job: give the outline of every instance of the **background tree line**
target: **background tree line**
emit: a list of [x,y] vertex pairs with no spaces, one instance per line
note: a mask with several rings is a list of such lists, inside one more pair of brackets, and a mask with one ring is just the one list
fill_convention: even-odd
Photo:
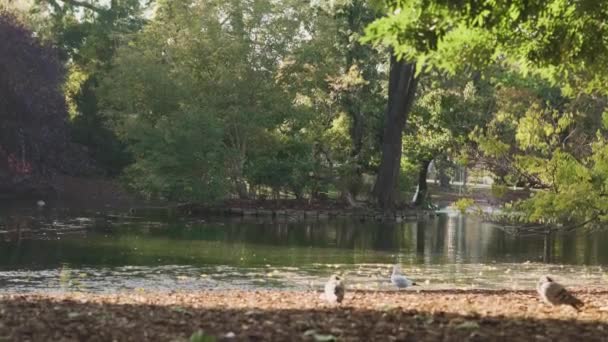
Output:
[[35,0],[20,17],[39,42],[54,46],[67,73],[61,88],[67,108],[72,139],[82,145],[108,175],[123,177],[133,189],[150,197],[170,200],[212,202],[234,195],[243,198],[275,197],[282,193],[297,198],[321,198],[333,192],[354,206],[354,199],[368,199],[385,209],[410,201],[402,195],[417,186],[414,204],[424,205],[427,200],[426,176],[432,160],[445,176],[454,165],[481,166],[493,173],[497,184],[526,186],[542,190],[515,207],[526,221],[559,222],[602,222],[608,209],[603,202],[606,187],[605,48],[607,6],[590,1],[441,1],[303,1],[237,0],[160,1],[114,0],[104,2]]

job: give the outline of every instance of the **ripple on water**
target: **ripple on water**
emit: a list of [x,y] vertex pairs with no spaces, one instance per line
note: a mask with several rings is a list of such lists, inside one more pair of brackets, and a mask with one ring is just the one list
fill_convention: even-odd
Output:
[[[392,265],[388,264],[314,264],[302,267],[252,267],[165,265],[161,266],[128,266],[105,268],[74,268],[66,267],[42,270],[16,270],[0,272],[0,288],[7,292],[83,291],[104,293],[127,290],[166,291],[192,291],[208,289],[261,289],[270,288],[290,290],[309,290],[320,289],[330,274],[335,273],[343,274],[349,287],[355,289],[378,290],[389,290],[394,288],[389,281]],[[540,274],[552,274],[561,282],[568,286],[602,287],[608,279],[601,267],[548,265],[537,263],[517,264],[477,264],[437,265],[409,267],[403,264],[403,272],[420,285],[419,289],[533,289]]]
[[[391,261],[400,260],[404,273],[419,284],[421,289],[532,289],[540,275],[549,274],[568,286],[601,287],[608,279],[601,266],[579,266],[522,262],[528,260],[570,264],[600,264],[608,262],[608,253],[597,247],[608,241],[608,234],[593,236],[580,235],[563,238],[557,237],[553,244],[538,238],[505,236],[503,232],[473,218],[450,215],[426,222],[407,222],[391,225],[334,220],[325,222],[278,223],[216,222],[204,223],[139,221],[118,217],[100,219],[81,216],[46,219],[30,229],[30,236],[9,235],[3,237],[22,240],[0,241],[0,291],[8,292],[73,291],[111,292],[124,290],[189,291],[208,289],[259,289],[270,288],[290,290],[321,289],[331,273],[343,273],[348,287],[372,290],[393,290],[389,280],[392,269]],[[544,255],[543,246],[550,246],[551,253]],[[60,235],[76,229],[75,236]]]

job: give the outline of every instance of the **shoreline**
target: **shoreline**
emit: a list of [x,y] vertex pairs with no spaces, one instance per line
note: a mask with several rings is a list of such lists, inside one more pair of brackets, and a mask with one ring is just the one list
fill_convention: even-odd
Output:
[[[370,220],[377,221],[394,221],[399,222],[405,220],[412,219],[433,218],[437,215],[435,210],[413,208],[384,211],[378,209],[362,207],[358,208],[354,208],[334,209],[330,206],[317,209],[286,209],[260,206],[252,208],[242,207],[223,206],[211,207],[188,207],[178,206],[174,208],[180,213],[186,209],[185,214],[196,217],[201,216],[230,217],[257,218],[268,218],[293,221],[297,221],[313,219],[320,220],[325,220],[337,218],[349,218],[364,221]],[[131,211],[137,213],[139,209],[136,208]]]
[[319,340],[358,341],[449,341],[504,340],[513,341],[540,340],[565,341],[581,338],[586,341],[602,341],[608,336],[608,290],[574,289],[573,293],[587,304],[580,314],[568,307],[550,307],[541,302],[534,291],[488,290],[365,291],[349,289],[341,306],[328,304],[319,299],[319,292],[266,290],[258,291],[229,290],[165,293],[138,291],[110,294],[73,293],[57,294],[0,294],[0,340],[119,340],[148,341],[187,340],[194,332],[201,330],[218,340],[249,341]]
[[[346,215],[399,217],[412,216],[417,213],[434,211],[427,208],[416,208],[406,201],[388,211],[381,210],[368,201],[362,200],[350,205],[346,201],[335,198],[315,199],[317,200],[288,198],[274,199],[226,199],[214,204],[207,204],[192,202],[180,202],[165,200],[149,200],[127,190],[124,184],[112,178],[57,176],[58,190],[53,194],[25,196],[6,196],[0,198],[0,202],[7,204],[14,202],[21,203],[24,208],[35,208],[37,200],[44,200],[50,208],[65,209],[90,210],[103,212],[130,211],[174,211],[182,213],[204,214],[213,213],[221,215],[268,216],[278,216],[290,214],[306,216],[335,216]],[[469,191],[461,192],[455,187],[451,189],[443,189],[432,183],[428,183],[431,202],[438,207],[444,207],[460,198],[472,198],[478,205],[499,205],[514,199],[528,197],[527,192],[510,190],[504,198],[495,198],[489,189],[470,187]],[[411,198],[412,193],[402,193],[404,199]]]

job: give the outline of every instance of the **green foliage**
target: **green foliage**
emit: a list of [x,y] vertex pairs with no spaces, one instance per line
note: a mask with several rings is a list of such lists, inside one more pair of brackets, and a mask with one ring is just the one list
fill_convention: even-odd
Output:
[[608,28],[602,24],[608,13],[608,6],[596,6],[596,2],[591,0],[567,1],[560,0],[540,1],[456,1],[436,0],[432,1],[405,0],[401,1],[387,1],[384,10],[385,16],[368,26],[364,39],[379,45],[390,46],[397,55],[416,62],[424,73],[435,67],[452,73],[472,66],[478,70],[497,62],[511,61],[517,63],[521,72],[538,74],[564,87],[568,94],[583,87],[588,92],[595,90],[604,91],[607,78],[605,71],[608,46],[598,43],[608,32]]
[[105,115],[112,123],[114,129],[129,146],[136,161],[128,170],[127,178],[136,189],[150,196],[213,202],[233,192],[246,197],[249,190],[264,186],[277,190],[290,190],[300,196],[309,185],[310,173],[313,169],[313,141],[309,127],[313,113],[282,87],[279,81],[281,61],[286,60],[291,47],[298,44],[299,23],[285,8],[294,9],[289,2],[279,4],[265,0],[226,2],[209,0],[191,4],[185,1],[159,2],[155,19],[118,49],[112,69],[103,80],[99,90]]
[[376,11],[363,0],[349,1],[318,1],[301,13],[306,13],[303,18],[309,38],[294,50],[280,68],[279,81],[301,107],[314,118],[307,130],[309,136],[315,143],[315,173],[334,182],[340,192],[350,192],[353,196],[366,191],[363,181],[363,174],[374,172],[378,162],[379,143],[378,139],[386,97],[385,90],[387,78],[384,69],[387,56],[382,52],[360,42],[364,29],[376,16]]
[[[505,182],[509,177],[512,181],[546,189],[518,205],[518,210],[525,212],[528,220],[547,223],[582,222],[602,219],[606,208],[596,201],[604,194],[596,182],[604,177],[594,173],[604,137],[602,129],[605,100],[596,94],[606,92],[606,45],[598,43],[608,30],[602,23],[608,14],[608,8],[588,0],[572,1],[516,1],[504,2],[402,0],[385,2],[385,15],[367,28],[365,40],[377,44],[391,47],[397,55],[417,64],[419,71],[428,76],[434,69],[464,76],[471,67],[496,83],[496,105],[486,123],[480,120],[478,127],[469,131],[468,136],[477,148],[477,159],[483,161]],[[421,122],[414,122],[414,126],[425,136],[412,141],[428,141],[427,147],[439,146],[449,125],[442,121],[432,135],[425,132]],[[430,106],[422,99],[421,103],[427,110],[444,106]]]
[[114,175],[125,169],[124,176],[133,188],[149,197],[210,202],[235,194],[245,197],[259,189],[288,192],[300,197],[336,190],[351,195],[366,194],[365,177],[378,171],[386,98],[388,50],[416,64],[419,93],[407,121],[399,178],[401,191],[410,191],[417,180],[420,165],[433,159],[446,176],[454,166],[478,163],[490,169],[498,178],[492,192],[497,197],[503,196],[507,185],[516,184],[543,189],[514,207],[529,220],[552,223],[603,220],[608,210],[603,203],[608,161],[605,141],[608,123],[605,99],[608,46],[598,43],[608,34],[607,7],[588,0],[514,1],[343,1],[201,0],[155,1],[154,12],[146,13],[148,3],[135,0],[103,2],[57,1],[35,1],[29,16],[37,34],[59,48],[69,72],[63,87],[68,106],[74,139],[88,146],[91,153]]
[[499,199],[504,198],[504,197],[507,193],[508,189],[509,188],[505,185],[494,183],[493,183],[491,187],[491,192],[492,196]]
[[189,339],[190,342],[214,342],[218,340],[214,337],[215,336],[204,334],[206,333],[202,330],[198,330],[191,335]]
[[84,2],[60,1],[47,1],[35,0],[30,9],[30,18],[37,28],[37,34],[59,48],[68,68],[68,75],[64,87],[64,91],[68,105],[73,140],[86,146],[89,152],[108,173],[115,175],[131,162],[131,157],[126,150],[126,146],[118,140],[99,112],[96,88],[99,80],[105,73],[114,56],[115,50],[128,34],[138,31],[144,23],[143,14],[145,8],[143,2],[136,0],[114,1],[103,4]]
[[[455,160],[459,161],[462,165],[466,165],[469,159],[465,154],[471,142],[470,135],[477,127],[484,126],[489,117],[487,112],[493,101],[491,89],[487,83],[478,82],[478,86],[464,77],[445,77],[441,75],[434,74],[423,81],[420,87],[420,96],[411,112],[403,139],[403,149],[404,153],[410,161],[418,165],[426,161],[435,160],[435,165],[440,172],[440,176],[444,177],[453,172]],[[412,176],[418,181],[418,167]]]
[[594,171],[602,168],[602,147],[607,132],[602,127],[605,98],[581,93],[573,97],[529,77],[526,82],[511,77],[501,77],[503,87],[496,93],[497,105],[495,113],[486,127],[476,132],[472,139],[478,143],[484,160],[495,168],[494,173],[502,176],[502,184],[521,184],[544,189],[535,193],[532,197],[516,204],[512,209],[518,217],[531,222],[574,226],[584,223],[598,223],[602,221],[606,209],[601,200],[603,191],[599,185],[606,176]]
[[399,180],[399,191],[407,193],[412,192],[415,188],[418,182],[418,178],[419,166],[415,161],[412,161],[406,157],[401,159],[401,164]]
[[453,203],[453,204],[461,214],[465,214],[469,208],[473,206],[475,203],[474,199],[470,198],[461,198]]
[[601,190],[596,190],[591,177],[591,173],[594,167],[589,164],[585,165],[574,158],[571,154],[557,150],[542,171],[539,177],[551,181],[552,190],[540,192],[519,204],[518,209],[524,211],[531,221],[554,224],[559,223],[578,223],[590,220],[599,219],[599,215],[607,209],[601,198]]
[[250,155],[245,166],[244,174],[249,183],[255,187],[266,186],[276,191],[283,190],[293,192],[297,198],[303,197],[305,190],[312,191],[313,178],[315,167],[312,152],[312,144],[304,137],[287,137],[278,134],[269,137],[265,145],[266,149],[258,149]]
[[132,141],[130,148],[137,161],[126,170],[126,176],[130,184],[137,190],[148,197],[205,202],[209,202],[222,198],[226,191],[228,181],[224,175],[224,158],[227,151],[222,143],[223,131],[219,122],[211,114],[191,109],[176,113],[172,116],[161,118],[154,124],[144,121],[129,121],[126,128]]

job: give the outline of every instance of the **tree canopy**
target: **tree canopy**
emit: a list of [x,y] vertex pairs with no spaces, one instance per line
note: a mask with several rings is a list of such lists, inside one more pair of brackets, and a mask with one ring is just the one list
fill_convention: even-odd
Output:
[[[421,205],[427,197],[427,172],[432,161],[443,174],[447,165],[482,168],[490,172],[499,186],[515,185],[534,189],[534,196],[514,204],[512,214],[525,221],[575,225],[606,220],[604,155],[606,151],[606,37],[608,5],[589,0],[510,1],[478,0],[320,1],[220,0],[138,1],[34,1],[26,18],[34,34],[11,16],[2,16],[6,41],[25,42],[8,48],[22,59],[2,61],[5,117],[0,142],[15,174],[42,163],[53,169],[78,169],[57,156],[70,140],[83,144],[109,175],[120,175],[134,189],[152,198],[212,202],[231,197],[262,198],[284,196],[315,199],[331,194],[354,206],[359,199],[386,210],[402,204],[413,183],[419,185],[414,204]],[[24,127],[43,118],[48,125]],[[41,154],[41,136],[48,151]]]

